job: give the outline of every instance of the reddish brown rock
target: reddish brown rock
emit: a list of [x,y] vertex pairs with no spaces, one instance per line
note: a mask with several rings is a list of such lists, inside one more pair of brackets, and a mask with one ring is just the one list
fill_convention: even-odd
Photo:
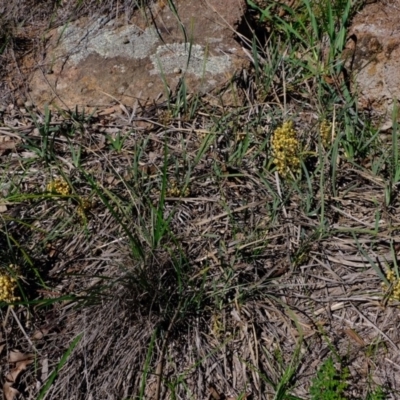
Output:
[[355,79],[354,89],[359,93],[359,105],[364,109],[370,110],[372,115],[383,129],[390,128],[392,123],[392,113],[394,100],[400,100],[400,0],[380,1],[367,5],[354,19],[349,32],[350,41],[347,53],[347,67],[354,73]]
[[50,33],[45,57],[40,66],[32,75],[29,82],[31,100],[39,106],[45,103],[71,108],[77,105],[87,107],[105,106],[116,100],[131,106],[138,98],[141,102],[152,101],[161,96],[166,97],[166,83],[173,91],[180,80],[184,79],[190,91],[206,92],[228,79],[248,61],[235,37],[235,32],[243,17],[245,10],[245,0],[175,0],[176,10],[172,10],[163,2],[156,3],[152,8],[150,13],[136,12],[128,22],[123,18],[109,20],[105,17],[90,20],[85,18],[59,28]]

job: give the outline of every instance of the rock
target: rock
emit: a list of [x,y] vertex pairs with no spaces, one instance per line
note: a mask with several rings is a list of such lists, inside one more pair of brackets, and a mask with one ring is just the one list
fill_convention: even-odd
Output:
[[129,21],[104,17],[93,19],[85,18],[72,22],[49,33],[45,59],[40,68],[35,71],[30,78],[29,85],[31,99],[38,107],[48,103],[64,108],[87,107],[103,107],[117,101],[130,106],[139,99],[142,104],[153,101],[161,96],[166,100],[168,86],[173,92],[184,78],[189,91],[207,92],[217,85],[227,81],[248,62],[239,44],[235,39],[235,31],[241,23],[246,7],[244,0],[174,0],[175,10],[170,9],[166,2],[159,1],[151,7],[151,13],[138,10]]
[[359,105],[362,109],[370,111],[372,116],[379,124],[383,130],[392,127],[392,113],[394,100],[400,99],[400,17],[400,0],[388,1],[379,0],[374,3],[366,5],[358,15],[356,15],[349,30],[350,43],[346,51],[346,67],[355,74],[355,80],[353,90],[357,92],[359,97]]

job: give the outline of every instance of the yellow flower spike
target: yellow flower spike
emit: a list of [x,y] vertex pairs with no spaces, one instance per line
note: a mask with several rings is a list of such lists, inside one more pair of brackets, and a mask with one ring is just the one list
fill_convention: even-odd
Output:
[[277,170],[280,175],[285,178],[289,176],[290,172],[295,172],[299,170],[300,166],[300,157],[299,159],[300,148],[296,133],[294,129],[292,121],[287,121],[280,127],[275,130],[272,139],[272,146],[274,162]]
[[386,272],[386,277],[387,279],[390,283],[395,281],[395,275],[393,270],[388,269],[387,274]]
[[332,125],[332,124],[325,120],[323,120],[320,125],[319,130],[320,135],[322,144],[325,148],[326,147],[330,144],[331,139]]
[[166,196],[169,197],[186,197],[190,195],[190,191],[189,187],[186,187],[185,191],[183,188],[181,190],[178,186],[176,181],[171,181],[167,190],[166,191]]
[[1,274],[0,277],[0,301],[3,301],[9,303],[19,300],[19,298],[13,295],[18,286],[15,279],[5,274]]
[[388,281],[391,285],[391,292],[387,292],[390,290],[390,286],[386,285],[384,282],[381,284],[382,288],[382,290],[388,294],[389,296],[389,300],[393,301],[394,300],[400,301],[400,281],[397,277],[394,271],[390,269],[388,269],[386,273],[386,277]]

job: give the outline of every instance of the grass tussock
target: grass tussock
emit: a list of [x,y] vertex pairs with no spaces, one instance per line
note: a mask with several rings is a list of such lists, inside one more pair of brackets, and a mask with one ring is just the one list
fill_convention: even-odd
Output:
[[[164,102],[143,109],[140,104],[111,113],[64,110],[53,111],[9,103],[1,116],[0,135],[5,138],[0,144],[0,263],[12,287],[12,305],[3,300],[1,332],[5,349],[17,348],[36,362],[19,370],[15,360],[2,353],[5,367],[14,372],[3,391],[14,389],[32,398],[73,399],[249,398],[272,399],[373,399],[396,398],[399,389],[394,366],[399,364],[397,265],[399,235],[398,202],[399,162],[396,122],[388,139],[357,109],[355,94],[349,92],[341,54],[354,7],[349,1],[311,3],[305,0],[281,7],[285,13],[273,13],[261,2],[248,2],[248,16],[257,25],[253,36],[244,40],[253,69],[237,77],[224,88],[225,93],[187,96],[185,90],[178,90]],[[244,101],[235,105],[223,103],[224,94]],[[71,2],[70,7],[93,7],[92,3]]]

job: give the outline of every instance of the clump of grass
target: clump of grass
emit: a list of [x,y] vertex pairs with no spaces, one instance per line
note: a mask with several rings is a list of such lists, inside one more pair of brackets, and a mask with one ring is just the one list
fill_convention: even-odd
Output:
[[379,386],[378,388],[377,388],[373,391],[367,394],[366,400],[384,400],[388,397],[387,396],[383,388]]
[[345,400],[344,393],[348,386],[347,380],[349,377],[349,371],[347,367],[343,368],[338,371],[335,367],[332,357],[329,357],[322,365],[317,373],[316,377],[313,379],[310,391],[311,400]]
[[[310,400],[346,400],[351,398],[344,395],[349,386],[348,381],[350,377],[349,369],[346,367],[335,368],[334,362],[332,357],[329,357],[321,366],[313,380],[310,389]],[[367,400],[383,400],[387,397],[382,387],[378,386],[375,390],[369,391],[366,397]]]

